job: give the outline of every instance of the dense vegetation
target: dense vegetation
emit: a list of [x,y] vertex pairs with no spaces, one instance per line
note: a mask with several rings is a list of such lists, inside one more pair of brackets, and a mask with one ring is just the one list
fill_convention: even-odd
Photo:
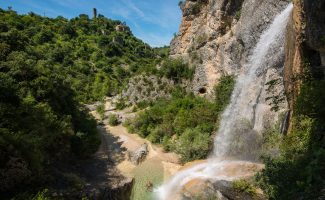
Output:
[[157,72],[158,75],[172,80],[176,83],[180,83],[183,80],[192,80],[195,72],[195,68],[193,67],[188,66],[182,59],[178,58],[179,59],[165,59],[161,67]]
[[100,142],[97,132],[95,121],[80,104],[96,100],[101,100],[104,96],[118,93],[131,75],[139,73],[150,73],[155,70],[155,66],[161,57],[166,57],[168,48],[153,49],[149,46],[133,36],[128,27],[119,21],[110,20],[100,15],[92,20],[85,14],[70,20],[60,17],[54,19],[40,16],[33,13],[25,15],[19,15],[14,11],[0,9],[0,151],[0,196],[4,198],[27,191],[32,193],[52,182],[63,181],[56,167],[81,158],[86,158],[97,150]]
[[34,65],[45,68],[46,69],[50,67],[65,78],[65,82],[76,92],[78,100],[84,102],[100,99],[106,95],[112,95],[118,93],[129,77],[134,73],[149,72],[155,70],[155,66],[159,60],[157,56],[163,57],[167,55],[166,49],[153,49],[149,46],[133,36],[131,32],[127,26],[119,21],[110,20],[100,15],[96,19],[91,19],[86,15],[80,15],[79,17],[68,20],[62,17],[58,17],[54,19],[39,16],[33,13],[26,15],[18,15],[13,11],[7,11],[1,10],[1,21],[0,25],[1,37],[1,59],[6,60],[14,57],[14,53],[25,52],[21,55],[22,59],[34,61]]
[[155,143],[162,144],[166,150],[174,151],[180,154],[182,162],[187,162],[192,160],[205,158],[211,149],[212,142],[214,131],[217,129],[219,117],[225,107],[229,102],[234,85],[234,77],[230,76],[224,76],[216,87],[215,89],[216,93],[214,102],[211,102],[204,98],[188,94],[180,89],[174,91],[171,99],[162,99],[154,103],[149,109],[139,113],[138,117],[132,121],[126,124],[130,131],[137,133],[141,136],[146,138]]
[[295,108],[290,131],[286,136],[279,136],[279,133],[274,133],[276,139],[271,140],[265,144],[268,145],[279,146],[280,156],[268,156],[264,158],[266,167],[257,177],[259,183],[271,199],[281,200],[292,199],[321,199],[325,198],[324,190],[325,182],[325,139],[324,135],[325,127],[325,109],[324,105],[325,99],[325,81],[312,78],[307,71],[303,73],[303,83],[300,94],[295,104]]

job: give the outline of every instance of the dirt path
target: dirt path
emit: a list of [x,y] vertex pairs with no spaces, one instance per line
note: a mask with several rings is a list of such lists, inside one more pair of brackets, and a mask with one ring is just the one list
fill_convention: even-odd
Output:
[[[110,161],[106,164],[106,168],[97,168],[95,164],[90,165],[88,173],[92,175],[93,182],[103,183],[103,180],[107,180],[106,182],[116,183],[126,177],[135,179],[132,192],[131,199],[136,200],[146,200],[155,199],[153,189],[161,185],[163,181],[167,180],[179,170],[181,166],[179,163],[179,157],[177,154],[164,152],[163,148],[154,144],[147,140],[142,138],[136,134],[130,134],[126,128],[121,125],[117,126],[111,126],[107,124],[107,120],[101,120],[99,115],[95,110],[97,105],[90,105],[92,111],[91,114],[101,123],[100,130],[102,142],[101,146],[95,156],[101,161],[106,160]],[[141,147],[145,142],[148,146],[148,153],[144,161],[138,165],[135,165],[127,160],[127,152],[133,152]],[[105,117],[107,117],[111,114],[116,114],[122,118],[119,118],[123,121],[128,118],[135,117],[136,113],[132,112],[132,108],[127,108],[121,111],[116,111],[108,99],[105,104]],[[151,189],[148,189],[148,184],[152,185]]]
[[[147,143],[149,152],[145,160],[151,160],[154,162],[161,162],[162,166],[164,170],[164,177],[166,178],[177,171],[180,168],[178,156],[174,153],[168,153],[164,152],[162,148],[157,146],[135,134],[128,133],[127,129],[121,125],[114,127],[106,125],[106,130],[114,136],[120,138],[117,140],[121,143],[121,147],[125,148],[128,151],[134,151],[139,148],[142,144]],[[125,159],[116,166],[124,176],[134,176],[133,170],[137,167],[134,165]]]
[[[135,177],[135,171],[142,165],[137,166],[133,164],[126,159],[126,155],[127,151],[132,152],[136,150],[145,143],[148,144],[148,149],[149,151],[145,161],[151,161],[156,163],[160,163],[163,169],[163,174],[165,180],[178,171],[181,166],[179,163],[179,157],[177,154],[164,152],[163,148],[153,144],[149,141],[140,137],[136,134],[130,134],[126,128],[121,125],[115,126],[106,125],[101,127],[105,130],[101,131],[102,143],[101,147],[97,153],[98,155],[105,154],[110,157],[116,165],[115,165],[119,172],[123,175],[127,177]],[[100,121],[100,118],[96,111],[93,111],[92,114],[96,119]],[[106,113],[107,116],[110,112],[115,113],[114,111],[110,111]],[[123,111],[119,112],[123,114]]]

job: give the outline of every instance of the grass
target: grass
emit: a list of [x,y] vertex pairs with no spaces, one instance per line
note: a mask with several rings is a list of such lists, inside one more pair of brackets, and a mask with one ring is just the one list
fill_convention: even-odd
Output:
[[109,125],[114,126],[116,126],[120,124],[118,117],[116,114],[110,114],[108,117],[108,121]]

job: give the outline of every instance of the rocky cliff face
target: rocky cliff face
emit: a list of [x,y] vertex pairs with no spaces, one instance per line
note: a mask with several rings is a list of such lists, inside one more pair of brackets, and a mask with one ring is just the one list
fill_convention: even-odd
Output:
[[319,0],[310,1],[306,0],[294,0],[294,7],[293,16],[288,26],[286,45],[286,57],[284,78],[286,91],[289,101],[289,105],[292,110],[293,106],[293,103],[299,93],[299,89],[301,82],[299,78],[305,68],[306,69],[311,70],[313,77],[320,79],[324,78],[325,70],[325,0]]
[[[192,89],[196,94],[204,93],[207,97],[212,96],[213,92],[213,88],[218,82],[221,76],[230,74],[239,75],[243,73],[244,65],[248,63],[250,57],[261,35],[269,26],[277,15],[289,4],[290,0],[240,0],[208,0],[204,1],[200,0],[188,0],[180,4],[183,13],[183,17],[179,33],[173,40],[171,44],[171,53],[172,57],[181,57],[188,61],[192,66],[196,67],[195,77],[192,83]],[[277,117],[280,112],[271,112],[271,102],[266,100],[270,95],[279,98],[284,98],[283,71],[283,67],[285,59],[283,54],[277,62],[268,67],[267,71],[263,73],[265,83],[272,81],[277,80],[276,87],[273,87],[273,91],[268,91],[268,84],[265,85],[259,98],[259,103],[268,111],[264,113],[263,120],[276,121]],[[279,111],[283,111],[287,108],[286,101],[282,101],[280,107]]]
[[[266,0],[262,1],[252,0],[245,0],[241,1],[235,0],[210,0],[206,1],[198,0],[188,0],[181,4],[181,8],[183,12],[183,17],[179,33],[174,39],[171,44],[171,53],[173,57],[181,56],[187,60],[196,67],[196,72],[193,84],[193,90],[199,94],[200,88],[206,88],[207,93],[211,93],[213,87],[218,81],[221,76],[225,74],[239,74],[243,66],[264,29],[270,24],[272,20],[289,2],[285,0]],[[274,73],[276,77],[281,74],[281,70]],[[273,74],[274,72],[270,72],[269,75]]]
[[[289,2],[289,0],[265,0],[261,1],[255,0],[187,0],[180,4],[183,13],[183,17],[179,32],[173,40],[171,44],[171,53],[172,57],[182,57],[189,62],[192,66],[196,67],[195,77],[192,83],[192,90],[198,94],[203,93],[208,96],[213,93],[213,87],[222,75],[233,74],[237,75],[241,73],[243,66],[247,61],[261,34],[274,18]],[[294,10],[288,26],[285,45],[286,51],[284,59],[279,61],[277,66],[271,66],[266,74],[266,82],[273,80],[280,80],[281,84],[276,85],[276,90],[272,95],[279,96],[284,95],[284,90],[289,103],[289,107],[292,111],[294,100],[299,92],[300,82],[298,78],[302,73],[304,66],[308,65],[312,73],[315,78],[323,78],[325,73],[325,0],[293,0]],[[269,94],[266,93],[262,94],[261,99],[265,99]],[[282,108],[287,107],[282,104]]]

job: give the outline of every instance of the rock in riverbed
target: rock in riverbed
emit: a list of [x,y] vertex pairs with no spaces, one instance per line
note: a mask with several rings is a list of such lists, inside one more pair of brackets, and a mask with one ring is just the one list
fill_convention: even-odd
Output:
[[146,157],[149,151],[148,150],[148,145],[145,143],[138,148],[138,149],[133,152],[128,152],[128,160],[134,164],[137,165],[143,161]]

